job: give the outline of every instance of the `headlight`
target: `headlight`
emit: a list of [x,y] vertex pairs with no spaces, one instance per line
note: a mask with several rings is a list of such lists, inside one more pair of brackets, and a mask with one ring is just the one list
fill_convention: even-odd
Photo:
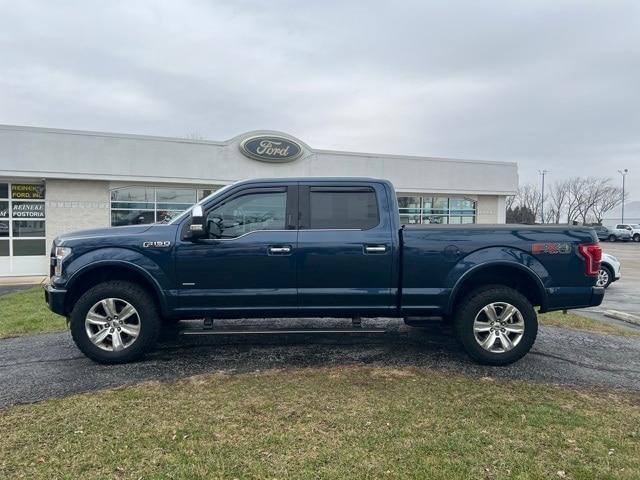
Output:
[[56,247],[55,252],[56,263],[54,273],[55,276],[62,276],[62,264],[64,259],[68,257],[72,253],[72,249],[68,247]]

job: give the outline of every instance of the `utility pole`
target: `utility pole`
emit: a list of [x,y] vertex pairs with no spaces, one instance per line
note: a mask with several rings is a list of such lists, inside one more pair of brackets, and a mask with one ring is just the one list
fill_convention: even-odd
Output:
[[626,176],[628,172],[628,168],[623,170],[618,170],[618,171],[622,176],[623,181],[622,182],[622,200],[621,223],[624,224],[624,216],[625,196],[625,182]]
[[545,178],[546,174],[550,173],[550,171],[546,170],[538,170],[538,172],[542,177],[541,199],[541,223],[543,224],[545,223],[544,212],[544,203],[545,199],[544,195],[545,189]]

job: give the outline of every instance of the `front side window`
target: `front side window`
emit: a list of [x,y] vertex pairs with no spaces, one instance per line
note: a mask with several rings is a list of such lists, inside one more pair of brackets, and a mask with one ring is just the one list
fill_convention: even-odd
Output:
[[338,190],[333,191],[321,189],[315,190],[311,188],[310,193],[310,212],[309,229],[358,229],[365,230],[377,226],[379,222],[376,194],[373,190],[352,191]]
[[286,206],[286,191],[280,192],[256,192],[235,197],[213,208],[207,215],[206,228],[211,238],[235,238],[253,231],[264,230],[285,230]]

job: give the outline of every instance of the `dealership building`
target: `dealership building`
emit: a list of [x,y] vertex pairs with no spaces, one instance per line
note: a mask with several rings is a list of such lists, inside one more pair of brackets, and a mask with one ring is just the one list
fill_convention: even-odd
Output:
[[0,277],[42,275],[48,272],[48,252],[55,237],[66,232],[91,228],[156,222],[169,219],[220,187],[242,179],[266,177],[315,176],[364,176],[388,179],[396,186],[402,223],[505,223],[505,198],[515,193],[518,183],[517,165],[511,162],[477,161],[416,156],[376,154],[316,149],[286,133],[265,130],[245,133],[226,141],[214,141],[17,126],[0,125]]

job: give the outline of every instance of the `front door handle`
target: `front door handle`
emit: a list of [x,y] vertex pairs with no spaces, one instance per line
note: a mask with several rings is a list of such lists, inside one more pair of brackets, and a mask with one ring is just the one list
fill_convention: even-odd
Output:
[[387,250],[387,246],[385,245],[365,245],[365,253],[374,254],[381,254],[386,252]]
[[268,247],[268,253],[271,255],[287,255],[291,253],[292,249],[293,248],[289,245],[274,245]]

